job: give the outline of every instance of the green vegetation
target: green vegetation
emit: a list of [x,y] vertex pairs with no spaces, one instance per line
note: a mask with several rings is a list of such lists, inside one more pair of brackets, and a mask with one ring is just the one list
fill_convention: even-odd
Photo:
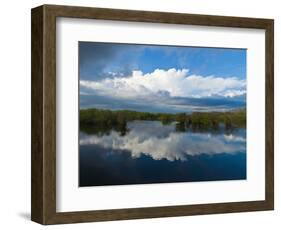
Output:
[[109,133],[113,129],[117,131],[122,135],[125,135],[127,131],[127,122],[135,120],[161,121],[163,125],[169,124],[172,122],[176,122],[176,131],[184,131],[189,128],[195,131],[199,130],[203,131],[212,129],[213,130],[219,129],[220,126],[227,130],[230,130],[236,128],[246,128],[246,109],[243,109],[226,112],[194,112],[190,114],[180,113],[176,114],[158,113],[141,112],[126,110],[120,110],[116,111],[96,109],[92,108],[93,109],[86,109],[80,110],[80,126],[82,131],[89,133],[94,133],[98,134],[102,133]]

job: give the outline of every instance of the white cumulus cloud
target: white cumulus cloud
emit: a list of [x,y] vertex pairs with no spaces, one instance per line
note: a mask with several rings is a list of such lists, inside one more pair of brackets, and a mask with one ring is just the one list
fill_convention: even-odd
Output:
[[173,68],[168,70],[157,69],[150,73],[145,74],[141,71],[133,71],[131,75],[126,77],[115,74],[113,78],[108,78],[98,81],[92,81],[80,80],[80,86],[92,91],[95,94],[104,96],[124,98],[130,99],[158,97],[184,97],[199,98],[216,96],[229,97],[239,96],[246,93],[246,81],[233,77],[224,78],[222,77],[211,76],[189,75],[189,71],[186,69],[181,69],[177,70]]

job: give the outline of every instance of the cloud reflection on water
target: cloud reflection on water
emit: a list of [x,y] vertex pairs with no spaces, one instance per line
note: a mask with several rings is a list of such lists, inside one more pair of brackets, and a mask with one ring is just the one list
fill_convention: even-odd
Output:
[[122,151],[129,152],[133,158],[138,158],[144,155],[149,156],[155,160],[160,160],[165,159],[170,161],[179,160],[183,161],[187,160],[187,156],[193,156],[203,154],[213,155],[216,154],[232,154],[246,152],[246,137],[245,132],[237,132],[228,135],[224,133],[219,134],[207,133],[179,132],[175,132],[175,124],[167,125],[163,125],[159,122],[155,121],[135,121],[128,123],[128,129],[130,130],[125,136],[121,136],[117,131],[111,131],[109,135],[98,136],[96,135],[88,135],[83,133],[80,137],[80,145],[97,145],[109,150]]

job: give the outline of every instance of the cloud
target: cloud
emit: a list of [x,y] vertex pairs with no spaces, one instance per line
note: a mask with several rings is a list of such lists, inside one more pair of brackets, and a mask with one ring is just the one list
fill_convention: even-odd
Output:
[[246,81],[233,77],[224,78],[222,77],[211,76],[189,75],[188,69],[175,69],[173,68],[168,70],[156,69],[153,72],[145,74],[141,71],[134,71],[128,76],[119,76],[115,73],[114,77],[108,78],[108,77],[98,81],[80,80],[80,85],[82,88],[90,90],[94,94],[109,97],[128,99],[143,99],[152,100],[178,97],[185,98],[199,98],[220,97],[231,98],[243,95],[246,93]]
[[[106,77],[110,78],[115,76],[116,71],[120,72],[119,73],[119,77],[122,73],[125,74],[129,74],[133,68],[137,68],[137,59],[140,54],[142,47],[140,46],[124,44],[109,43],[93,42],[79,42],[79,73],[81,79],[93,80],[98,80]],[[126,65],[123,64],[126,63]]]
[[207,154],[211,155],[218,154],[233,154],[246,151],[246,139],[242,136],[232,134],[228,135],[224,134],[198,133],[183,132],[174,132],[174,125],[162,126],[160,122],[141,122],[128,123],[128,127],[131,131],[124,136],[120,136],[120,134],[115,131],[111,131],[109,135],[98,136],[94,135],[81,135],[80,145],[87,145],[91,144],[98,145],[104,148],[129,152],[133,158],[138,158],[144,155],[149,156],[155,160],[165,159],[170,161],[179,160],[186,161],[188,155],[191,156],[203,154]]

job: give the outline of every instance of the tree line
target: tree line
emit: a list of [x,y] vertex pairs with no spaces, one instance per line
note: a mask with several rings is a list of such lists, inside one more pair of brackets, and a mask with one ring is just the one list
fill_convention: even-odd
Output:
[[106,132],[114,129],[121,132],[121,134],[125,134],[127,130],[127,122],[136,120],[159,121],[164,125],[170,124],[172,122],[177,122],[176,128],[183,131],[187,128],[198,129],[204,130],[205,129],[217,129],[222,125],[224,129],[245,128],[246,126],[246,109],[241,109],[225,112],[205,112],[179,113],[175,114],[165,113],[158,113],[142,112],[127,110],[118,110],[116,111],[92,108],[88,109],[84,109],[80,110],[80,126],[84,131],[95,128],[98,131]]

